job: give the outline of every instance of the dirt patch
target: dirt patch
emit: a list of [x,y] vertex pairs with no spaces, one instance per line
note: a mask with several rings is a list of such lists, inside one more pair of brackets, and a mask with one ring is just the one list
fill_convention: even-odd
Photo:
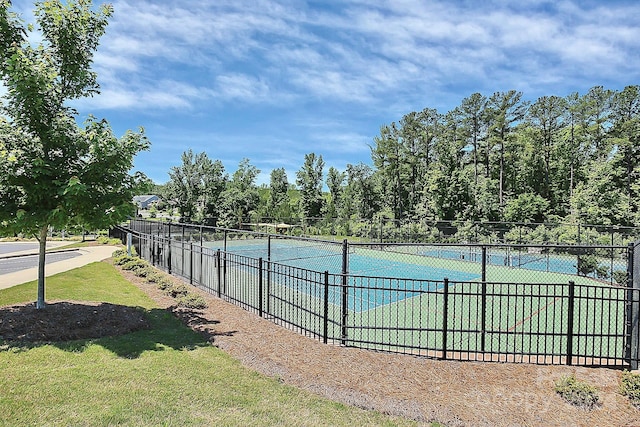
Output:
[[121,335],[150,327],[143,310],[138,308],[105,303],[66,301],[48,303],[45,309],[36,309],[35,303],[24,304],[4,307],[0,307],[0,338],[9,341],[23,341],[32,342],[53,341],[53,342],[96,338]]

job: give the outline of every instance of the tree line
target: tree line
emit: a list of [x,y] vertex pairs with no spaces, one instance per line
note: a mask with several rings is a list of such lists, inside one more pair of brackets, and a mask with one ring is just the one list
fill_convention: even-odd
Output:
[[366,219],[383,218],[414,221],[429,220],[536,222],[559,222],[632,226],[639,223],[640,161],[640,86],[628,86],[618,92],[597,85],[584,94],[573,93],[565,97],[544,96],[533,102],[527,102],[519,91],[497,92],[490,96],[475,93],[462,100],[460,105],[445,113],[429,108],[408,113],[395,122],[383,125],[371,145],[371,166],[365,163],[349,164],[343,172],[331,166],[326,172],[322,155],[307,154],[294,182],[290,183],[283,168],[271,170],[269,185],[257,186],[256,179],[260,171],[245,158],[232,175],[226,174],[221,161],[209,159],[205,153],[194,154],[190,149],[182,155],[182,165],[171,168],[164,196],[175,202],[181,215],[197,221],[215,217],[220,225],[233,225],[246,218],[257,217],[279,220],[302,217],[347,219],[352,218]]

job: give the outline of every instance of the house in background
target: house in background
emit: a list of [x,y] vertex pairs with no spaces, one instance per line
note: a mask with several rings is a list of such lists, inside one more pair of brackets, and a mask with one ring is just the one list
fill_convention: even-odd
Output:
[[157,195],[138,195],[140,196],[135,196],[133,199],[134,204],[140,209],[145,210],[150,208],[152,204],[157,202],[161,200],[160,199]]

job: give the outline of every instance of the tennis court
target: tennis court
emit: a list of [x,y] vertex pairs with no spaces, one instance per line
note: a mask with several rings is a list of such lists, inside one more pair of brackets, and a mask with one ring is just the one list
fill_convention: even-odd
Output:
[[[590,350],[603,349],[602,358],[616,358],[623,350],[625,301],[624,288],[611,287],[588,277],[554,271],[539,271],[502,265],[487,265],[486,270],[488,281],[498,277],[511,279],[501,283],[489,282],[483,287],[481,280],[481,264],[464,259],[403,254],[401,262],[397,253],[361,247],[349,250],[347,287],[342,287],[342,245],[271,242],[270,260],[291,267],[321,272],[326,270],[333,275],[328,297],[331,335],[344,338],[351,345],[384,350],[414,352],[436,351],[446,347],[449,352],[551,355],[559,358],[566,354],[570,334],[573,354],[577,356],[591,354]],[[287,311],[293,309],[289,301],[295,301],[295,306],[306,312],[320,312],[324,290],[320,280],[273,274],[271,278],[272,309],[284,320],[288,317]],[[227,251],[253,257],[268,258],[266,242],[253,241],[228,243]],[[310,316],[305,323],[309,329],[321,332],[321,319]],[[575,282],[572,316],[569,320],[569,281]],[[342,323],[343,303],[346,303],[346,324]],[[444,278],[448,280],[447,297],[444,292]]]
[[[204,243],[209,250],[199,256],[194,244],[183,241],[173,248],[170,262],[176,270],[195,278],[209,290],[216,290],[230,300],[260,313],[276,322],[309,334],[356,347],[464,360],[508,360],[537,361],[541,363],[617,365],[624,364],[629,335],[627,328],[629,288],[614,286],[598,278],[581,276],[559,268],[548,268],[564,255],[527,253],[515,250],[502,253],[492,247],[486,247],[491,263],[478,262],[481,255],[460,257],[451,252],[434,255],[425,251],[427,246],[366,244],[354,245],[308,239],[286,239],[279,236],[242,235]],[[543,260],[545,270],[526,268]],[[625,248],[610,247],[606,252],[621,254]],[[468,253],[475,254],[482,248],[467,246]],[[444,246],[427,250],[452,250]],[[222,251],[221,257],[214,256],[216,248]],[[196,255],[188,255],[192,247]],[[565,262],[572,256],[564,256]]]

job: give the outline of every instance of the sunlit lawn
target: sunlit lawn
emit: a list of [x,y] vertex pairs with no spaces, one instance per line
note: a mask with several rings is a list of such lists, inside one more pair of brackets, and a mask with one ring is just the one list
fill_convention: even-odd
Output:
[[[354,408],[323,399],[247,369],[222,351],[209,345],[165,311],[158,308],[144,293],[125,279],[108,263],[96,263],[47,279],[47,300],[64,299],[86,301],[97,301],[145,307],[154,328],[119,337],[28,346],[0,345],[0,425],[23,426],[59,425],[108,426],[114,425],[157,426],[213,425],[217,426],[330,425],[416,425],[412,421]],[[36,286],[33,282],[0,291],[0,306],[35,300]]]

